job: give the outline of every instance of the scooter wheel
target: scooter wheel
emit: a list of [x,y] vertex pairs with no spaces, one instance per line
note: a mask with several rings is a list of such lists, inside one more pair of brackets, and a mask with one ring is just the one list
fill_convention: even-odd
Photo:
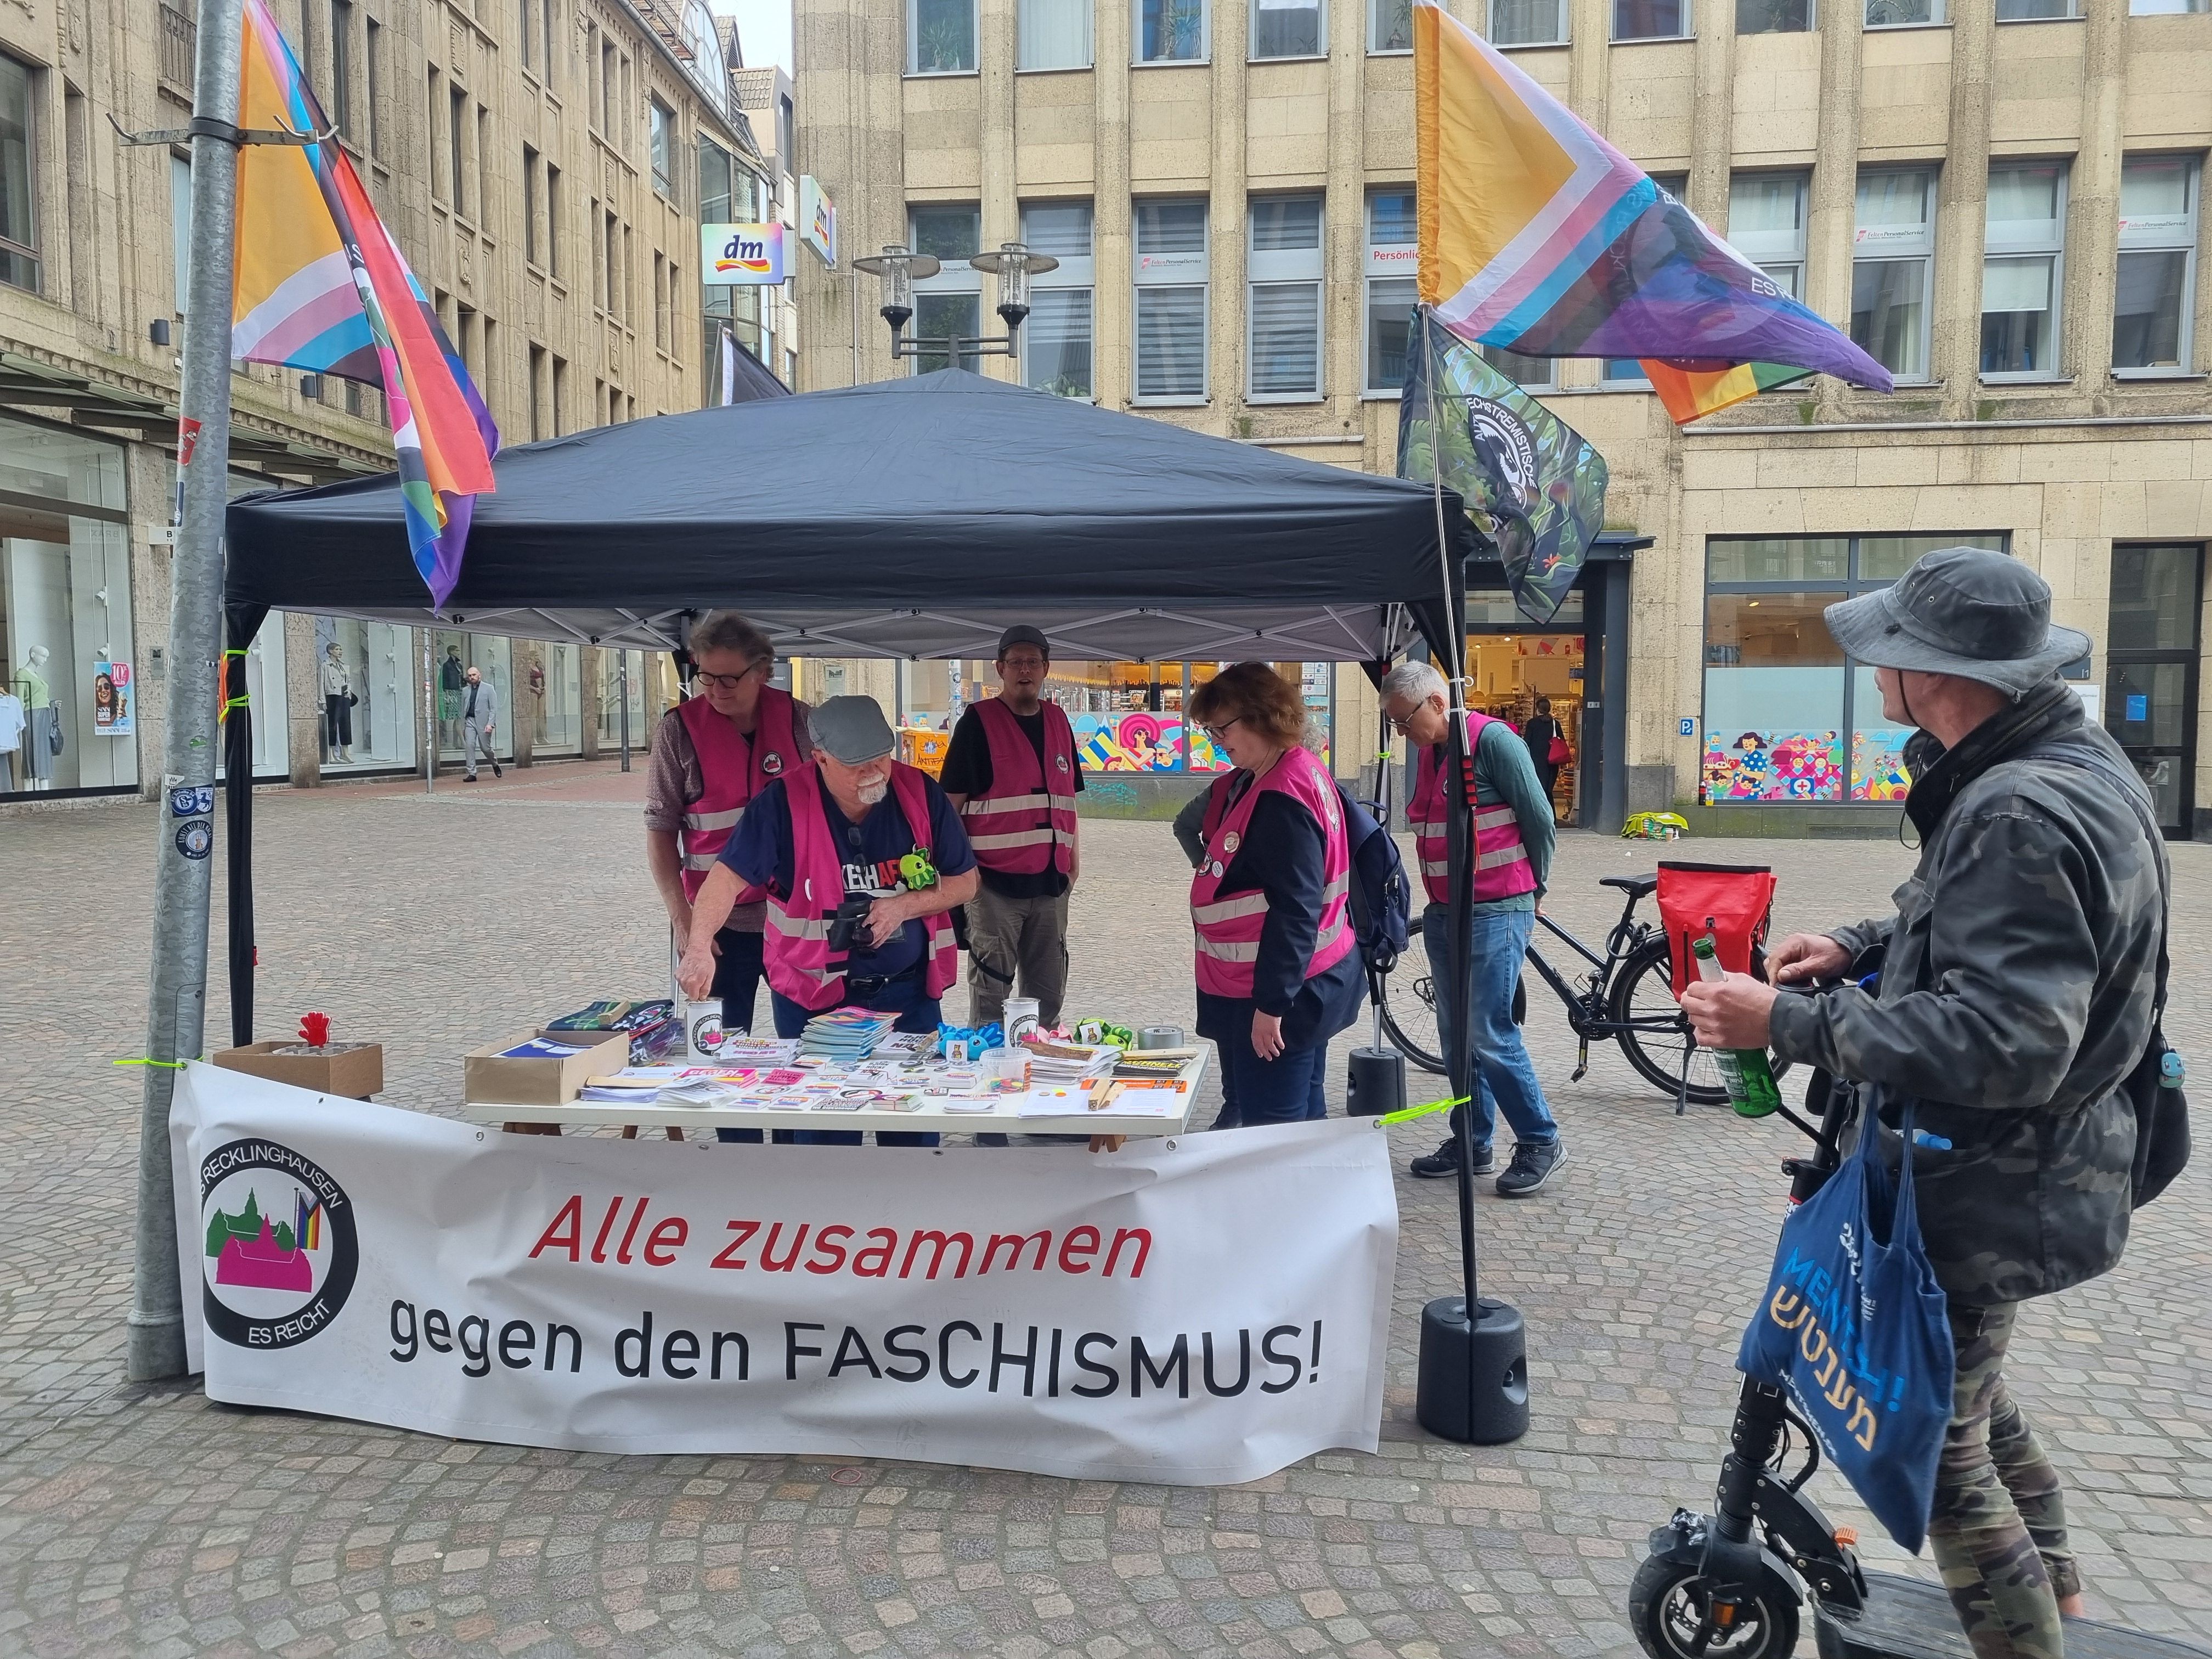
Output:
[[1791,1587],[1770,1574],[1762,1580],[1754,1596],[1739,1605],[1729,1625],[1717,1629],[1710,1621],[1706,1583],[1695,1565],[1653,1555],[1642,1564],[1632,1585],[1629,1600],[1630,1620],[1640,1646],[1651,1659],[1787,1659],[1796,1647],[1799,1626],[1798,1599]]

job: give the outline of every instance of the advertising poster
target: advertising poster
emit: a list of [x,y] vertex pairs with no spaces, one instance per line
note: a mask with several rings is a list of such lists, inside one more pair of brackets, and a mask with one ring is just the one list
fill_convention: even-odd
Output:
[[1703,769],[1703,794],[1708,802],[1748,801],[1834,800],[1840,798],[1843,766],[1841,736],[1837,731],[1708,731]]
[[1086,772],[1166,772],[1179,769],[1185,729],[1180,714],[1137,711],[1123,713],[1077,714],[1070,715],[1080,763]]
[[118,737],[132,735],[135,730],[135,690],[131,663],[121,660],[101,659],[94,661],[92,702],[94,735]]

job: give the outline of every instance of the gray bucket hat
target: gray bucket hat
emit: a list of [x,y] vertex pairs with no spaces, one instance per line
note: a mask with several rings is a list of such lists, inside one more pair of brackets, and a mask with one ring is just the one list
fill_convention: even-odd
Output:
[[861,765],[892,752],[896,741],[880,707],[872,697],[856,695],[833,696],[809,711],[809,725],[814,745],[847,765]]
[[1833,640],[1850,658],[1877,666],[1957,676],[1987,684],[2017,696],[2033,688],[2063,665],[2090,654],[2093,641],[2085,633],[2050,623],[2051,588],[2040,576],[2014,558],[1990,550],[1956,546],[1929,552],[1915,562],[1894,585],[1826,607],[1824,617]]

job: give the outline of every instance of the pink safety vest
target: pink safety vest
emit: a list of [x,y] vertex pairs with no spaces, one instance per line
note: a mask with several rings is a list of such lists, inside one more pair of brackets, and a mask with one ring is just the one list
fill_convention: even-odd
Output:
[[961,813],[979,865],[1007,874],[1034,875],[1051,867],[1064,875],[1071,869],[1076,837],[1075,749],[1072,726],[1064,711],[1051,702],[1043,703],[1046,765],[1041,773],[1036,750],[1002,698],[992,697],[975,706],[988,740],[992,771],[991,788],[963,803]]
[[[783,690],[764,685],[759,692],[754,734],[748,739],[728,718],[714,711],[704,696],[694,696],[679,706],[678,714],[698,757],[703,792],[685,811],[679,838],[682,854],[681,878],[687,900],[695,899],[748,804],[769,781],[798,769],[807,759],[798,753],[793,699]],[[748,884],[735,902],[757,903],[765,896],[763,888]]]
[[[764,943],[765,970],[772,988],[812,1012],[822,1012],[841,1006],[844,999],[846,958],[830,951],[830,921],[845,898],[843,857],[825,812],[816,765],[811,763],[785,781],[792,823],[793,892],[784,899],[769,891]],[[949,916],[942,913],[922,918],[927,932],[922,974],[927,995],[939,998],[957,975],[957,949]],[[918,848],[933,848],[925,774],[903,763],[893,763],[892,788]]]
[[[1475,834],[1474,901],[1480,902],[1533,891],[1537,885],[1515,812],[1510,805],[1477,805],[1474,823]],[[1446,744],[1423,745],[1418,756],[1415,788],[1407,807],[1407,820],[1413,829],[1424,886],[1431,902],[1448,902],[1449,872],[1444,789]],[[1484,726],[1503,723],[1484,714],[1468,714],[1468,752],[1472,758]]]
[[1307,979],[1328,969],[1350,951],[1354,943],[1347,916],[1349,848],[1336,787],[1310,750],[1293,746],[1220,816],[1207,838],[1206,858],[1194,877],[1189,903],[1195,933],[1197,988],[1208,994],[1240,998],[1253,996],[1256,957],[1268,908],[1267,894],[1259,888],[1217,897],[1223,875],[1241,844],[1260,795],[1271,790],[1284,793],[1299,802],[1323,828],[1325,840],[1323,901],[1314,950],[1305,969]]

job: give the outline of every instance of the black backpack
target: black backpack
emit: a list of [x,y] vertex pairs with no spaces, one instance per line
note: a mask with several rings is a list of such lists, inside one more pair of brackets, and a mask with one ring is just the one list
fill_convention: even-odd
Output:
[[1348,903],[1355,936],[1364,963],[1372,973],[1389,974],[1411,942],[1410,889],[1396,841],[1361,804],[1352,799],[1340,782],[1337,787],[1350,856]]

